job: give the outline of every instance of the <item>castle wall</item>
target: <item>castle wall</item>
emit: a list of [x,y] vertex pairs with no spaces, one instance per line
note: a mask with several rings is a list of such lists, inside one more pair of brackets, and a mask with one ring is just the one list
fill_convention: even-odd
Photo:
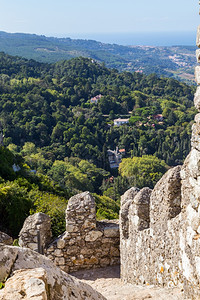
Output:
[[[180,174],[181,168],[178,166],[168,171],[164,176],[157,184],[149,197],[150,207],[149,213],[150,219],[149,228],[143,229],[138,228],[134,209],[135,203],[135,198],[140,196],[140,192],[132,199],[127,200],[132,202],[129,208],[128,215],[129,231],[127,236],[123,236],[122,227],[120,228],[121,234],[120,250],[121,260],[121,277],[126,282],[141,284],[152,284],[170,287],[178,286],[187,290],[189,289],[188,282],[195,282],[195,275],[197,268],[198,255],[197,244],[199,242],[194,239],[195,233],[191,233],[192,230],[186,220],[191,217],[191,207],[188,207],[185,213],[180,212],[181,184]],[[190,246],[192,246],[196,254],[194,258],[187,252]],[[123,206],[121,207],[120,218],[123,218]],[[198,279],[195,284],[198,286]]]
[[[66,210],[66,232],[56,239],[51,243],[49,243],[49,239],[44,239],[44,236],[48,237],[50,236],[49,217],[41,213],[30,216],[27,218],[21,231],[19,240],[21,246],[30,248],[37,251],[37,233],[40,229],[41,238],[41,242],[44,248],[44,254],[63,270],[67,272],[78,271],[76,270],[94,268],[117,264],[119,263],[119,224],[115,221],[103,221],[97,222],[96,217],[95,200],[88,191],[71,197]],[[45,223],[41,222],[42,219]]]
[[[132,283],[143,284],[156,284],[169,287],[178,286],[184,289],[187,299],[200,299],[200,113],[195,116],[195,121],[192,128],[191,151],[187,157],[182,167],[178,166],[169,170],[156,185],[149,198],[149,216],[145,215],[148,228],[140,228],[141,216],[138,212],[143,209],[142,203],[142,194],[130,192],[126,192],[121,201],[120,222],[120,232],[121,236],[120,243],[121,269],[121,276],[124,281]],[[195,69],[195,77],[198,85],[194,100],[195,107],[200,112],[200,65]],[[197,46],[200,48],[200,27],[199,25],[197,36]],[[197,61],[200,62],[200,50],[197,50]],[[137,201],[137,210],[134,209]],[[137,197],[141,197],[139,202]]]

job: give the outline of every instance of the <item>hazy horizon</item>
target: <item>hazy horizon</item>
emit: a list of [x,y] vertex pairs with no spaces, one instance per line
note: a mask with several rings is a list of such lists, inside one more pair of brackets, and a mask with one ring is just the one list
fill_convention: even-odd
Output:
[[[57,35],[62,36],[66,34],[72,37],[77,36],[86,36],[90,39],[95,31],[96,40],[100,38],[105,40],[107,35],[111,32],[113,37],[111,42],[116,42],[116,35],[126,35],[126,33],[132,33],[136,36],[138,32],[146,32],[148,38],[148,32],[155,36],[157,32],[170,32],[172,36],[177,32],[191,32],[195,31],[200,20],[198,13],[199,8],[197,0],[175,0],[170,0],[163,2],[159,0],[145,1],[141,2],[134,0],[126,0],[122,2],[118,0],[103,0],[99,1],[87,0],[83,1],[79,0],[70,1],[60,0],[56,2],[51,0],[36,1],[28,1],[23,0],[17,1],[6,1],[0,0],[1,9],[0,12],[0,30],[7,32],[24,32],[41,35]],[[125,38],[120,38],[121,42],[126,43]],[[190,43],[192,43],[188,38],[184,39]],[[181,37],[180,41],[184,41]]]
[[57,33],[49,34],[40,34],[24,32],[13,32],[3,31],[0,27],[0,32],[4,32],[14,34],[35,34],[39,36],[43,36],[57,38],[69,38],[74,39],[93,40],[99,42],[111,44],[116,44],[126,46],[175,46],[179,45],[186,46],[196,46],[196,31],[186,32],[142,32],[108,33],[82,33],[72,34],[68,33],[64,34],[55,34]]
[[177,45],[192,46],[196,46],[196,31],[190,32],[146,32],[110,33],[93,33],[77,34],[49,35],[47,36],[52,36],[64,38],[78,39],[93,40],[98,41],[103,43],[116,44],[127,46],[130,45],[135,46],[133,45],[150,46],[172,46]]

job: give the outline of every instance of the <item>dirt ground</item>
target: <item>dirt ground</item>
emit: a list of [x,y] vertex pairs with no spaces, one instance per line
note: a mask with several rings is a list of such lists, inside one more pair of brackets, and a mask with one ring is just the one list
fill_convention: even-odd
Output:
[[84,282],[92,286],[96,290],[100,292],[107,300],[150,300],[148,299],[155,300],[181,300],[185,299],[183,293],[180,289],[176,288],[172,289],[156,287],[151,285],[147,286],[138,286],[130,284],[124,284],[120,279],[120,266],[111,266],[109,267],[89,270],[79,271],[70,274],[78,278]]

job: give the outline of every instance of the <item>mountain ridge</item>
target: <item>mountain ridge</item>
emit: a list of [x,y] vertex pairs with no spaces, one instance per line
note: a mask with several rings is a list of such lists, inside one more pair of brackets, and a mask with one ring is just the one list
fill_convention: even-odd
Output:
[[0,31],[0,51],[4,52],[11,55],[20,56],[29,59],[33,59],[37,61],[51,63],[76,57],[82,56],[94,59],[99,62],[104,62],[108,68],[115,68],[121,71],[134,71],[144,73],[146,74],[155,73],[161,76],[170,77],[190,83],[194,83],[193,73],[196,62],[194,51],[196,47],[190,46],[174,46],[170,47],[152,46],[126,46],[114,44],[108,44],[100,42],[94,40],[72,39],[69,37],[65,38],[47,37],[43,35],[30,34],[26,33],[7,33],[3,31]]

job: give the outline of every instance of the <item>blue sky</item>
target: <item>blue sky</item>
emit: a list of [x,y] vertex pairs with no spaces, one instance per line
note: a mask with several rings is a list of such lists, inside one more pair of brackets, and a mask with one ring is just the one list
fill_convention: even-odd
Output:
[[28,0],[0,0],[0,30],[10,32],[23,32],[50,35],[61,36],[68,34],[103,33],[159,32],[180,31],[195,31],[200,21],[198,0],[168,0],[164,1],[160,0],[77,0]]

